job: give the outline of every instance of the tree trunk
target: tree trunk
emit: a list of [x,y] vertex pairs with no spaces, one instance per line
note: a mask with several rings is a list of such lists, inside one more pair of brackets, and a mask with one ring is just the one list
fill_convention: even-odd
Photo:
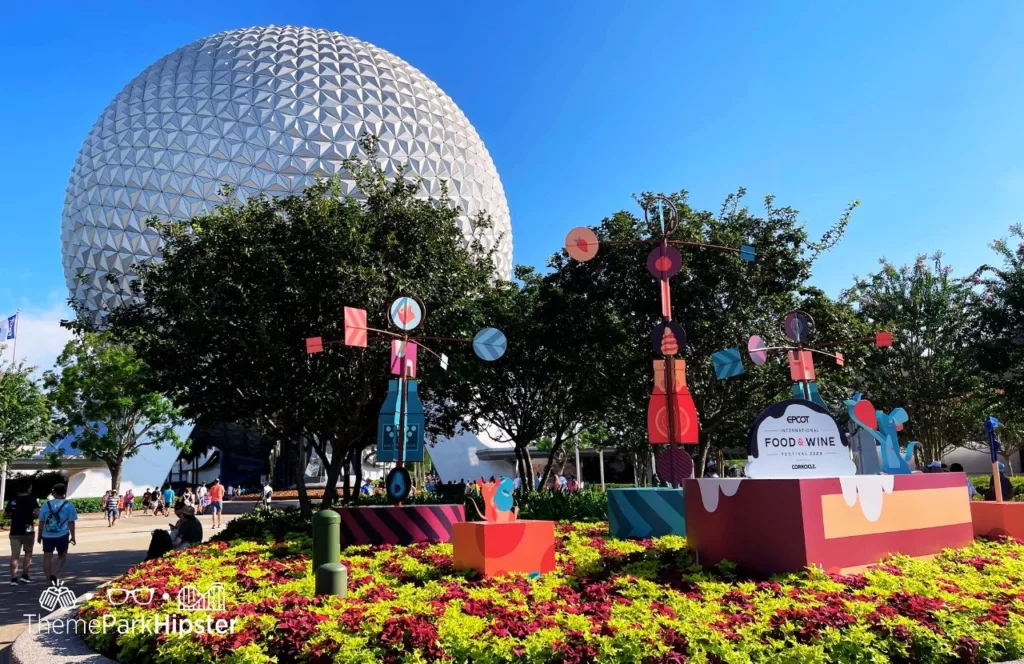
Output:
[[549,453],[548,460],[542,473],[541,478],[541,487],[546,486],[547,483],[551,476],[552,469],[556,458],[562,450],[564,443],[560,437],[554,440],[551,451]]
[[300,505],[300,513],[305,520],[312,517],[312,507],[305,484],[304,476],[307,463],[306,444],[304,437],[300,437],[296,442],[292,443],[293,452],[292,457],[296,461],[298,470],[296,482]]
[[699,457],[699,462],[696,466],[695,471],[695,477],[700,478],[704,477],[707,466],[707,459],[710,449],[710,444],[706,444],[701,451]]
[[521,483],[522,488],[527,491],[532,489],[528,486],[528,481],[525,464],[523,458],[523,451],[517,443],[514,447],[514,454],[516,461],[516,471]]
[[332,450],[330,463],[327,468],[327,474],[324,493],[320,508],[325,509],[330,508],[337,497],[337,487],[338,481],[343,464],[347,459],[347,454],[335,448],[332,441]]
[[344,474],[342,478],[342,492],[343,502],[348,505],[351,501],[351,476],[352,458],[355,451],[350,451],[346,456],[344,466]]
[[117,457],[114,461],[107,464],[111,475],[111,489],[115,491],[119,491],[120,487],[124,459],[121,457]]
[[534,472],[531,455],[527,446],[522,449],[525,468],[524,468],[527,480],[526,484],[529,492],[535,490],[534,481]]
[[361,499],[362,493],[363,476],[362,467],[363,449],[359,449],[355,451],[355,459],[353,463],[353,473],[355,478],[354,487],[355,491],[353,500],[354,504],[358,504],[359,500]]

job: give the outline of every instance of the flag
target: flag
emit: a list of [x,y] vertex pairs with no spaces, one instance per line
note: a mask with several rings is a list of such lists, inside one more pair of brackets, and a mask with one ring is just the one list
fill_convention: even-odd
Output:
[[16,314],[5,319],[0,319],[0,341],[11,340],[16,338],[19,317],[19,313]]

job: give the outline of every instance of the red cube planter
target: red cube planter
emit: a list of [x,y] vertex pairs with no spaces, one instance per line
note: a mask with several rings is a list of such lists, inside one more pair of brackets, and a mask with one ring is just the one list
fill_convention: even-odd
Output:
[[555,570],[554,535],[554,521],[518,520],[506,523],[468,522],[454,524],[453,535],[454,565],[456,569],[474,570],[485,576],[496,576],[511,573],[547,573]]

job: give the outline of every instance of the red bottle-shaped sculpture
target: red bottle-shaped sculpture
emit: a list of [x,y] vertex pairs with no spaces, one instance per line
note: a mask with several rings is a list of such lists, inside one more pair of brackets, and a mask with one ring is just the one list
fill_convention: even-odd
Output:
[[649,402],[648,415],[649,440],[651,444],[698,444],[699,426],[694,402],[686,385],[685,360],[670,356],[666,359],[654,361],[655,385]]

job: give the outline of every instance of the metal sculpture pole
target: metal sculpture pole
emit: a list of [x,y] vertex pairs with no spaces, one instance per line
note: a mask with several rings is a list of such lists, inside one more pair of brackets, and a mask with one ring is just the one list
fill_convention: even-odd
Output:
[[1000,425],[997,418],[990,416],[986,419],[985,426],[986,433],[989,441],[990,449],[993,488],[996,502],[1002,502],[1003,498],[1001,484],[1001,477],[998,466],[998,453],[1000,444],[996,437],[996,428]]

